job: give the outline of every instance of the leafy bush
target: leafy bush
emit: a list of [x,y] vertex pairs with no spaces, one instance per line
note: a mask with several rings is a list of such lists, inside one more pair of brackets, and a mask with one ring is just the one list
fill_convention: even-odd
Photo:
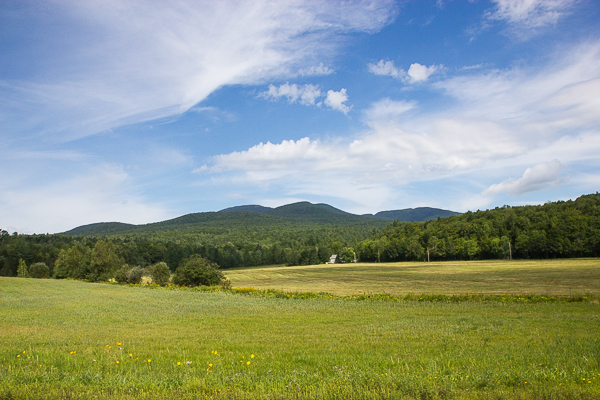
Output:
[[121,266],[121,268],[116,271],[115,276],[115,280],[120,283],[126,283],[126,278],[127,272],[132,268],[127,264],[125,264]]
[[49,276],[49,268],[46,264],[42,262],[32,264],[29,268],[29,276],[33,278],[48,278]]
[[126,274],[126,282],[129,283],[137,284],[141,283],[143,275],[145,274],[145,269],[138,266],[131,268]]
[[170,280],[171,271],[165,262],[159,262],[151,267],[152,282],[159,285],[163,286],[168,284]]
[[131,267],[127,264],[124,264],[115,274],[115,280],[120,283],[131,283],[138,284],[141,282],[142,278],[146,271],[142,268],[138,266],[136,267]]
[[174,284],[182,286],[210,286],[219,284],[226,279],[220,270],[218,265],[198,255],[193,255],[182,261],[176,271],[173,280]]

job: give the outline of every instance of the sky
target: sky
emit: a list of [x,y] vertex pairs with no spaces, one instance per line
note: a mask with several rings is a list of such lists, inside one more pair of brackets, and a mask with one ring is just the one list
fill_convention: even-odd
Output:
[[274,207],[299,201],[327,204],[357,214],[417,207],[435,207],[461,212],[572,199],[600,190],[600,2],[592,0],[368,1],[210,1],[96,0],[22,1],[0,1],[0,228],[21,233],[55,233],[96,222],[152,223],[195,212],[217,211],[231,206],[253,204]]

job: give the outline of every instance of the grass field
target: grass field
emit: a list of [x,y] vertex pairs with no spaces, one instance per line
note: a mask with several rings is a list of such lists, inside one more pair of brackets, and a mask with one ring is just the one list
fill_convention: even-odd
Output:
[[348,295],[362,293],[387,293],[397,295],[412,293],[460,294],[469,293],[498,294],[516,294],[531,293],[555,295],[570,295],[574,293],[589,293],[600,294],[600,259],[567,259],[563,260],[486,261],[434,262],[429,263],[417,262],[370,264],[334,264],[290,267],[282,266],[233,270],[224,271],[234,287],[252,287],[264,289],[275,289],[287,291],[299,291],[326,292],[341,295]]
[[[600,398],[600,306],[597,301],[520,303],[516,302],[474,302],[442,303],[407,301],[359,301],[322,298],[303,300],[164,289],[70,281],[0,278],[0,399],[171,399],[176,398],[277,399],[297,398],[316,399],[596,399]],[[491,288],[484,265],[464,264],[474,282]],[[563,276],[589,273],[586,261],[573,261],[575,273],[563,272]],[[408,264],[370,266],[372,272],[401,267]],[[442,280],[432,277],[432,286],[423,292],[435,292]],[[579,277],[572,290],[580,292],[587,287]],[[539,275],[542,281],[556,279],[557,270],[547,268],[552,277]],[[484,268],[479,281],[474,268]],[[458,283],[451,285],[453,291],[462,292]],[[387,293],[392,291],[395,281],[389,281]],[[253,275],[261,269],[245,271]]]

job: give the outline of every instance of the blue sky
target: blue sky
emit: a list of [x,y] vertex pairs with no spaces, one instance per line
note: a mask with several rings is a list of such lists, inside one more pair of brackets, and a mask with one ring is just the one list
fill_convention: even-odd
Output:
[[463,211],[571,199],[600,189],[600,2],[590,0],[394,1],[355,2],[305,1],[59,1],[31,2],[1,1],[0,7],[0,228],[23,233],[61,232],[83,224],[105,221],[149,223],[193,212],[214,211],[241,204],[277,206],[303,200],[327,203],[355,214],[423,206]]

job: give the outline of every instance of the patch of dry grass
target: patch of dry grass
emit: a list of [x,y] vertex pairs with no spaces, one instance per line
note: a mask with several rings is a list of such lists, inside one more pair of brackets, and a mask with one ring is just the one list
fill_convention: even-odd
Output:
[[518,260],[437,262],[425,263],[421,262],[336,264],[288,267],[284,266],[245,269],[223,270],[234,287],[248,287],[294,291],[328,292],[339,295],[347,295],[363,293],[387,293],[395,295],[403,295],[409,293],[434,293],[447,295],[469,293],[492,294],[520,294],[531,293],[555,295],[565,295],[585,293],[600,294],[600,259],[558,259],[556,260]]

